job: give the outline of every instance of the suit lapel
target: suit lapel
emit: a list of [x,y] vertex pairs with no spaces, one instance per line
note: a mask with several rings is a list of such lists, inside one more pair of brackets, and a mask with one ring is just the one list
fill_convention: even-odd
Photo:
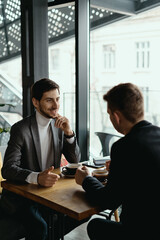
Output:
[[34,115],[31,119],[31,130],[33,138],[33,140],[35,147],[37,157],[39,166],[40,166],[40,169],[42,169],[41,162],[41,154],[40,141],[38,129],[38,126],[36,120],[36,116]]

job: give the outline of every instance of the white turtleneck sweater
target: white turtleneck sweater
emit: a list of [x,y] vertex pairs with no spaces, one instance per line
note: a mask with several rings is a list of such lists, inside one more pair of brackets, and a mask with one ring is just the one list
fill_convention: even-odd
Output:
[[37,111],[36,114],[36,118],[38,126],[39,135],[40,139],[41,153],[41,163],[39,163],[41,167],[42,171],[43,171],[49,167],[51,166],[48,162],[50,157],[50,159],[53,159],[53,142],[51,128],[50,123],[52,120],[53,119],[46,118],[43,116]]
[[[51,166],[52,166],[53,154],[54,154],[52,134],[51,128],[50,124],[52,120],[52,118],[46,118],[37,111],[36,112],[36,119],[38,126],[39,135],[40,139],[41,155],[41,162],[39,162],[39,164],[41,167],[42,171],[43,171]],[[39,173],[40,172],[32,172],[31,175],[30,173],[26,179],[26,181],[29,183],[37,183],[37,177]],[[74,137],[66,140],[71,144],[73,143],[74,139]]]

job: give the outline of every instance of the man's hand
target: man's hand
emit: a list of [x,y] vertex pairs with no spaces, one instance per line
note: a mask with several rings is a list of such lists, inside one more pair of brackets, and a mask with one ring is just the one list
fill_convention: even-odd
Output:
[[91,175],[87,167],[83,166],[82,166],[78,168],[76,172],[75,179],[76,183],[80,185],[82,185],[83,182],[86,176],[91,176]]
[[63,132],[64,130],[64,134],[68,135],[72,135],[73,134],[73,130],[72,132],[69,122],[69,120],[64,116],[62,116],[58,114],[55,121],[55,127],[62,129]]
[[37,180],[39,185],[40,183],[40,185],[45,187],[49,187],[53,186],[60,177],[60,176],[52,172],[54,168],[52,165],[51,167],[42,172],[41,171],[38,175],[38,179]]

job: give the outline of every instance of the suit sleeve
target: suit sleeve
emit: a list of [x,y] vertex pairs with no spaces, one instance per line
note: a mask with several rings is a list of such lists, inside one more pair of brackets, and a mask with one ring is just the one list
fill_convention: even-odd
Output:
[[103,209],[115,209],[121,205],[122,203],[122,199],[123,189],[122,184],[123,186],[123,181],[121,169],[121,164],[119,152],[116,146],[116,145],[112,147],[111,160],[110,172],[106,186],[105,186],[101,183],[95,178],[89,176],[84,179],[82,186],[86,192],[89,199],[92,203],[99,206]]
[[76,163],[80,161],[81,155],[79,147],[77,141],[76,137],[75,136],[74,141],[73,143],[69,143],[65,137],[64,138],[63,149],[63,153],[68,162],[72,163]]
[[26,169],[23,169],[22,166],[23,158],[22,160],[23,142],[23,138],[22,131],[20,131],[19,125],[15,124],[16,125],[12,126],[10,134],[10,140],[9,140],[7,149],[5,154],[4,159],[2,170],[2,174],[3,178],[8,180],[25,182],[26,177],[31,173],[31,171]]

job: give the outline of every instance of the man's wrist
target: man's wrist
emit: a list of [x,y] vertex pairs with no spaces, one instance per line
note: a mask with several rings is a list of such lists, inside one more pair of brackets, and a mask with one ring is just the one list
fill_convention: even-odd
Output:
[[72,131],[66,134],[65,132],[64,135],[65,137],[69,139],[70,138],[74,137],[75,135],[74,131]]

